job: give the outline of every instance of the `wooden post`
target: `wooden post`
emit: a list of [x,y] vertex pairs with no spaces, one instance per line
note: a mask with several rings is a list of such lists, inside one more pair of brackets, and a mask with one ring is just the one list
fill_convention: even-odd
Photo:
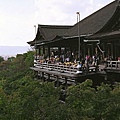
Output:
[[58,76],[56,76],[55,85],[55,87],[59,87],[59,80]]
[[83,49],[84,47],[83,52],[83,60],[85,58],[86,54],[85,42],[84,44],[83,42]]
[[67,82],[67,78],[65,76],[65,88],[66,90],[68,86]]
[[94,44],[92,44],[92,57],[94,54]]
[[44,72],[42,72],[42,78],[44,82]]
[[43,53],[45,56],[45,46],[43,46]]
[[41,55],[41,48],[39,46],[39,53],[38,53],[40,57]]
[[50,60],[50,47],[48,47],[48,56]]
[[58,47],[58,55],[60,58],[61,52],[61,47]]
[[38,78],[38,71],[34,71],[34,75],[37,80]]
[[114,54],[115,60],[119,60],[117,59],[116,48],[116,43],[114,43]]
[[50,79],[50,74],[48,74],[48,81],[52,81]]

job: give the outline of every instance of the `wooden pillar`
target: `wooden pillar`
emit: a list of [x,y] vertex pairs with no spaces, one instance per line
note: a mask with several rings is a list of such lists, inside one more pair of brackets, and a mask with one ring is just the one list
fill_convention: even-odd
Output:
[[105,41],[104,45],[104,49],[105,53],[104,51],[104,56],[106,59],[107,55],[107,45]]
[[94,44],[92,44],[92,57],[94,54]]
[[98,49],[96,45],[95,50],[95,54],[98,55]]
[[37,46],[35,46],[35,60],[37,60]]
[[52,82],[51,81],[50,78],[50,74],[48,74],[48,81]]
[[103,43],[102,47],[103,45],[103,52],[104,50],[103,55],[103,60],[105,60],[105,51],[106,53],[105,48],[105,43]]
[[39,47],[39,53],[38,53],[40,57],[41,55],[41,47]]
[[111,57],[114,58],[114,43],[111,43]]
[[65,88],[66,90],[68,86],[67,82],[67,78],[65,76]]
[[34,76],[36,80],[38,77],[38,71],[34,71]]
[[116,56],[114,56],[117,61],[117,46],[115,42],[114,44],[114,55]]
[[84,59],[86,55],[86,44],[84,42]]
[[56,76],[55,85],[55,87],[59,87],[59,80],[58,76]]
[[44,76],[44,72],[42,72],[42,76],[43,82],[45,80]]
[[66,47],[64,47],[64,60],[65,62],[66,54]]
[[83,43],[83,53],[82,51],[83,55],[83,58],[85,58],[85,43]]
[[65,46],[65,48],[65,55],[67,51],[66,48]]
[[58,55],[60,58],[61,52],[61,47],[58,47]]
[[45,56],[45,46],[43,46],[43,53]]
[[41,77],[41,73],[42,72],[38,71],[38,79],[42,78]]
[[48,47],[48,56],[50,59],[50,47]]

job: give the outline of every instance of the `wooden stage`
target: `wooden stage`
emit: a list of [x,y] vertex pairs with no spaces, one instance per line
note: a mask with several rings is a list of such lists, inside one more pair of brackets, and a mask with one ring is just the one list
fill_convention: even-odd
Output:
[[120,80],[119,81],[120,75],[120,61],[107,61],[106,64],[100,65],[97,66],[99,67],[92,67],[94,66],[89,67],[89,69],[85,70],[87,69],[81,68],[79,75],[77,72],[78,71],[77,67],[71,66],[62,65],[58,64],[38,63],[33,66],[35,67],[30,67],[35,73],[36,78],[46,81],[53,81],[55,82],[55,86],[59,86],[60,84],[64,84],[65,86],[70,85],[75,85],[84,81],[87,79],[92,79],[93,81],[93,85],[95,86],[101,84],[101,82],[108,83],[113,83],[117,81],[118,83]]
[[101,71],[101,72],[94,67],[93,66],[89,67],[89,69],[85,70],[87,69],[81,68],[78,75],[77,71],[78,71],[77,67],[63,65],[55,64],[42,63],[42,64],[39,63],[34,66],[35,67],[30,67],[30,69],[34,70],[36,76],[41,79],[45,81],[53,81],[55,82],[55,86],[59,86],[61,84],[65,84],[65,86],[70,85],[74,85],[78,83],[80,83],[86,80],[87,79],[92,79],[94,83],[93,84],[97,85],[104,81],[105,74]]

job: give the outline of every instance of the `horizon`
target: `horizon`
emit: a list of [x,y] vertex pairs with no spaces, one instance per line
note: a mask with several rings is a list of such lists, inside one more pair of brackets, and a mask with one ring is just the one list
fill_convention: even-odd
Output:
[[23,54],[29,52],[27,51],[32,51],[32,48],[29,46],[0,46],[0,56],[8,58],[8,57],[15,56],[18,54]]

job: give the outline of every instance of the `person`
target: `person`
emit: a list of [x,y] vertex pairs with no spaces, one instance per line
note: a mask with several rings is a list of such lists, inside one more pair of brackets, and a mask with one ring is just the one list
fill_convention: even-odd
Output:
[[85,59],[82,58],[81,63],[83,67],[85,63]]
[[90,56],[86,55],[85,60],[85,64],[86,72],[88,72],[89,68],[89,64]]
[[51,53],[51,57],[54,57],[54,52],[52,51]]
[[92,57],[92,66],[95,66],[96,59],[94,55]]
[[68,52],[67,50],[65,62],[69,62],[70,60],[69,50]]
[[88,64],[90,61],[90,55],[86,55],[85,59],[87,62]]

